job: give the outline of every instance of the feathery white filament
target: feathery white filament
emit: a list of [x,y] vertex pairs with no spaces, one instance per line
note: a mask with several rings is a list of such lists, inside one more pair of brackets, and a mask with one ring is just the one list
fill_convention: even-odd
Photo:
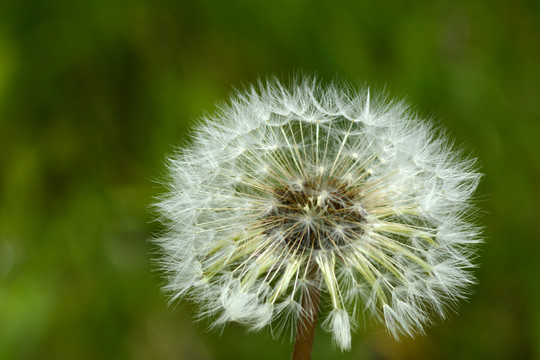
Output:
[[366,313],[384,322],[389,332],[395,336],[422,333],[431,309],[444,318],[446,305],[454,303],[473,281],[467,269],[471,267],[471,245],[480,241],[478,230],[468,222],[472,195],[481,176],[474,170],[474,160],[462,160],[445,138],[435,136],[430,125],[415,119],[402,103],[386,103],[367,92],[348,92],[334,86],[322,87],[312,79],[287,89],[275,80],[238,94],[216,115],[199,126],[192,146],[169,160],[170,188],[157,205],[169,233],[158,240],[163,252],[162,265],[168,275],[167,289],[174,298],[188,296],[203,306],[203,316],[213,316],[216,326],[237,320],[255,330],[270,325],[274,334],[285,329],[293,331],[303,318],[302,297],[310,295],[308,289],[315,287],[321,291],[323,328],[331,332],[340,349],[350,349],[351,333]]

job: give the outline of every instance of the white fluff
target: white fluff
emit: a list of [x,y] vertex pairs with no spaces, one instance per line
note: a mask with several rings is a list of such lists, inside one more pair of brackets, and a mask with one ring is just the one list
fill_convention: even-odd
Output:
[[419,120],[401,102],[389,102],[366,91],[358,92],[333,85],[325,87],[310,79],[288,88],[274,80],[235,94],[229,103],[199,125],[191,146],[182,150],[169,160],[168,190],[156,205],[168,233],[156,241],[162,249],[161,264],[168,277],[166,288],[173,299],[187,296],[202,306],[202,316],[212,316],[217,326],[235,320],[257,331],[269,324],[274,335],[284,330],[292,334],[303,319],[301,301],[308,288],[318,287],[325,310],[320,315],[324,329],[331,332],[340,349],[350,349],[351,331],[367,315],[384,322],[389,332],[396,337],[423,332],[433,312],[445,317],[447,305],[461,298],[473,280],[467,271],[471,266],[472,246],[480,241],[478,229],[471,224],[471,198],[480,178],[472,159],[463,158],[444,137],[436,137],[430,123]]
[[332,333],[334,341],[342,350],[349,350],[351,346],[351,328],[348,314],[345,310],[341,309],[333,309],[328,315],[324,323],[322,324],[325,329]]

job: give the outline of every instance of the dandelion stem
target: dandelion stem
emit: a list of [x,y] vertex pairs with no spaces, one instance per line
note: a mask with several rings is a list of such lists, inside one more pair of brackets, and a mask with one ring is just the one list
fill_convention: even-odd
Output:
[[[302,299],[302,307],[303,319],[299,319],[297,326],[296,338],[293,352],[291,360],[307,360],[311,359],[312,350],[315,336],[319,312],[320,290],[320,286],[314,286],[312,287],[308,287]],[[312,277],[315,272],[311,271]]]

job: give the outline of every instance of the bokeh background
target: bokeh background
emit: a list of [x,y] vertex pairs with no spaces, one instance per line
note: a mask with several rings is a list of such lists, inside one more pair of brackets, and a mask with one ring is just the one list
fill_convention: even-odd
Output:
[[152,262],[156,250],[148,239],[160,228],[148,206],[163,189],[157,181],[163,177],[165,156],[190,138],[188,130],[198,118],[228,96],[232,90],[273,73],[285,79],[298,70],[317,74],[324,82],[337,77],[358,83],[385,87],[391,96],[404,97],[423,115],[438,120],[478,161],[485,175],[478,193],[481,225],[485,227],[486,243],[481,247],[475,292],[449,319],[429,329],[426,336],[395,342],[378,326],[355,334],[352,351],[343,354],[333,348],[329,336],[318,332],[313,359],[540,359],[540,90],[540,1],[412,1],[408,2],[275,0],[181,1],[122,0],[118,1],[9,0],[0,2],[0,359],[288,359],[292,346],[286,340],[274,341],[266,333],[248,334],[241,326],[228,326],[222,334],[206,331],[207,323],[195,321],[192,305],[182,302],[170,307],[160,291],[161,279]]

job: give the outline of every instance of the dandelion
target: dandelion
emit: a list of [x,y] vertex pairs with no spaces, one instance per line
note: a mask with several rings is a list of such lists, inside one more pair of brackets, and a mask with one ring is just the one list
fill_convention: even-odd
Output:
[[172,299],[189,298],[200,305],[201,317],[209,317],[216,327],[235,321],[246,325],[253,331],[268,328],[275,337],[284,331],[297,338],[293,358],[309,358],[317,321],[330,333],[339,348],[346,351],[351,345],[351,332],[368,319],[380,320],[394,337],[419,333],[436,318],[444,318],[450,307],[463,297],[474,280],[469,272],[475,244],[480,241],[478,229],[469,222],[472,212],[471,198],[480,178],[473,159],[467,159],[427,122],[419,120],[402,102],[391,102],[381,97],[373,97],[369,90],[357,91],[333,85],[323,86],[312,78],[287,88],[275,79],[235,94],[229,103],[199,125],[192,144],[169,160],[169,190],[156,205],[168,231],[157,240],[163,252],[161,264],[167,275],[166,289]]

